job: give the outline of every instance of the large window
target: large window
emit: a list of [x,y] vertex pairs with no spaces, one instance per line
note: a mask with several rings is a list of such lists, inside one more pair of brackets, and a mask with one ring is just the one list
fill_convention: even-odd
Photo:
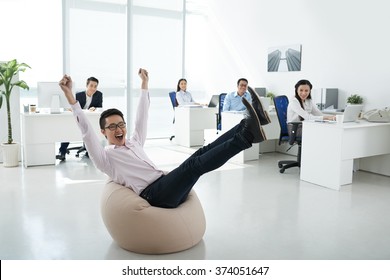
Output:
[[[130,7],[132,14],[131,20],[130,41],[130,69],[134,69],[131,89],[137,91],[131,96],[135,96],[138,91],[140,82],[138,77],[136,77],[136,70],[140,67],[148,69],[150,76],[150,88],[151,104],[149,118],[148,138],[167,137],[172,136],[173,126],[172,121],[174,112],[168,94],[171,91],[176,90],[177,81],[183,76],[183,0],[155,1],[133,1],[133,6]],[[136,106],[136,102],[132,103],[133,113],[135,113]]]
[[[27,92],[20,92],[24,103],[36,103],[36,86],[38,81],[58,81],[64,72],[70,74],[74,80],[77,90],[83,90],[87,77],[94,76],[100,80],[99,88],[104,94],[104,107],[117,107],[127,115],[131,128],[139,94],[140,80],[137,73],[139,67],[148,69],[150,74],[150,89],[151,101],[148,138],[169,137],[173,131],[173,110],[168,96],[169,92],[176,89],[177,80],[185,76],[184,51],[185,0],[50,0],[37,0],[33,1],[23,0],[0,0],[1,21],[12,23],[12,28],[2,30],[2,38],[9,38],[8,44],[1,43],[0,61],[6,61],[15,58],[30,65],[32,69],[20,74],[21,78],[27,81],[31,89]],[[189,80],[190,91],[197,97],[200,91],[195,80]]]
[[114,107],[120,109],[126,114],[126,102],[125,98],[126,86],[126,18],[126,5],[120,1],[94,1],[82,0],[74,1],[64,0],[65,13],[64,27],[65,35],[65,72],[69,73],[75,82],[76,90],[84,90],[86,85],[87,78],[92,76],[97,78],[99,81],[98,89],[103,92],[103,104],[104,108]]
[[173,126],[172,121],[173,111],[167,92],[174,90],[178,79],[182,78],[183,60],[183,0],[167,0],[163,1],[143,0],[126,1],[122,0],[80,0],[76,1],[64,0],[65,5],[65,69],[72,75],[78,89],[84,88],[86,77],[95,76],[100,80],[99,87],[104,95],[104,108],[115,107],[123,111],[127,118],[130,132],[132,130],[139,94],[140,80],[138,76],[138,68],[147,68],[150,74],[149,89],[151,99],[149,121],[148,138],[155,138],[168,137],[172,134]]

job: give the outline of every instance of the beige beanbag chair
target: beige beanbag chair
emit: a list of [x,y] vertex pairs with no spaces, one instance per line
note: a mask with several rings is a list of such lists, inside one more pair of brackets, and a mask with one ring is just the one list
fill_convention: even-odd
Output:
[[103,191],[101,203],[101,211],[103,220],[110,234],[120,247],[133,252],[148,254],[160,254],[178,252],[192,247],[198,243],[203,237],[205,230],[205,218],[202,206],[195,192],[191,191],[186,201],[176,208],[170,209],[154,207],[130,189],[110,181],[106,185]]

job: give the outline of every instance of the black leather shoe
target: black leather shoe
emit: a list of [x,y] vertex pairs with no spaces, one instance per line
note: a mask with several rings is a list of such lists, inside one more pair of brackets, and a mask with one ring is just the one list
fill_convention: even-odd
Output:
[[272,122],[270,118],[267,111],[263,109],[263,107],[259,96],[254,89],[248,86],[248,90],[251,95],[252,100],[252,104],[258,117],[261,124],[262,125],[266,125]]
[[62,161],[65,161],[66,157],[65,158],[65,154],[61,154],[63,153],[56,155],[56,159],[58,159]]
[[252,143],[258,143],[267,140],[266,136],[258,118],[258,117],[253,107],[248,100],[244,97],[242,99],[243,104],[247,107],[248,115],[245,119],[244,125],[244,129],[251,133],[252,134],[254,138]]

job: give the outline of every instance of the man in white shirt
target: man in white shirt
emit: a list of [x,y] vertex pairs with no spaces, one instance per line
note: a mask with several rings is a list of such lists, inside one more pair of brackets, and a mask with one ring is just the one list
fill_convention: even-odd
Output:
[[218,168],[239,152],[252,146],[252,143],[257,143],[266,140],[264,132],[253,107],[245,98],[243,102],[248,110],[248,116],[236,126],[221,136],[214,142],[199,149],[178,167],[168,173],[158,169],[148,157],[143,148],[146,139],[148,114],[150,99],[148,89],[148,72],[144,69],[139,69],[139,75],[142,81],[140,98],[136,116],[134,131],[129,140],[126,138],[127,130],[123,115],[118,109],[108,109],[102,113],[99,121],[102,134],[108,139],[107,147],[102,147],[98,137],[94,132],[82,109],[72,93],[72,79],[65,74],[59,83],[71,107],[77,123],[80,129],[91,159],[97,168],[108,175],[113,181],[131,189],[149,202],[153,206],[168,208],[175,208],[187,199],[188,194],[201,175]]

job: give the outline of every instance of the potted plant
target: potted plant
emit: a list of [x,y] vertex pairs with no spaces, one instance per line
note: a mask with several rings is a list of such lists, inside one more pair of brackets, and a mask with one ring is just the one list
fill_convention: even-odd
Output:
[[21,80],[13,80],[16,75],[20,72],[24,72],[27,68],[31,68],[30,66],[24,63],[18,63],[16,59],[14,59],[7,62],[0,62],[0,110],[2,106],[4,100],[7,111],[8,131],[8,139],[6,143],[1,143],[3,154],[3,165],[6,167],[18,166],[19,148],[19,144],[13,141],[12,129],[10,99],[12,93],[13,87],[19,87],[23,89],[29,89],[29,87],[25,81]]
[[354,94],[350,96],[347,99],[347,103],[352,104],[362,104],[363,102],[363,98],[357,94]]
[[273,100],[275,96],[275,94],[271,92],[268,92],[266,95],[267,98],[270,98],[270,104],[274,104],[273,101]]

